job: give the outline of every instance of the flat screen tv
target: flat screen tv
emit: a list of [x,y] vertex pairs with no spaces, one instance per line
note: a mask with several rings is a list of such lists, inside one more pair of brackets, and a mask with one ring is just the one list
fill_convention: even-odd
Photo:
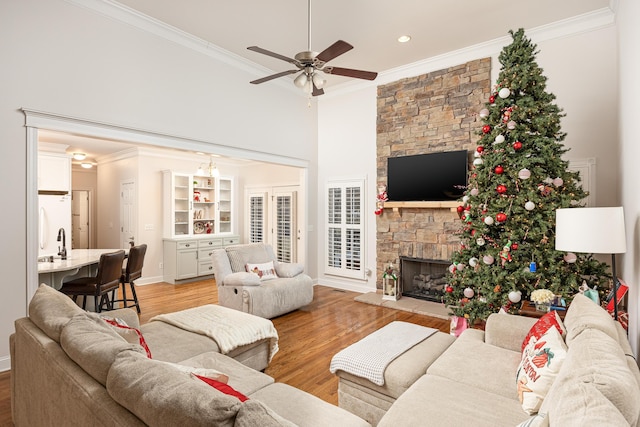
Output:
[[389,201],[443,201],[460,199],[464,194],[467,184],[468,155],[466,150],[460,150],[407,156],[393,157],[388,158],[387,194]]

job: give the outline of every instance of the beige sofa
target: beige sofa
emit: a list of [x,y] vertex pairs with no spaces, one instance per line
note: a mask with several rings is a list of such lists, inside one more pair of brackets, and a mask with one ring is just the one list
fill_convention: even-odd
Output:
[[[214,341],[161,322],[152,322],[140,328],[154,359],[148,358],[136,335],[134,342],[128,341],[96,314],[84,312],[66,296],[42,284],[29,305],[29,316],[15,321],[16,332],[10,337],[11,365],[11,397],[13,421],[16,426],[190,426],[327,426],[369,426],[367,422],[348,412],[295,388],[279,383],[255,369],[264,369],[268,360],[268,342],[260,342],[236,349],[231,356],[221,355]],[[228,376],[228,385],[249,398],[243,403],[236,397],[220,391],[180,369],[212,368]],[[122,319],[130,326],[139,328],[138,317],[133,309],[121,309],[101,314]]]
[[[296,263],[284,263],[278,262],[271,246],[263,243],[252,243],[248,244],[236,245],[212,251],[212,265],[218,289],[218,300],[220,305],[269,319],[279,316],[307,305],[313,301],[313,283],[311,278],[303,272],[303,265]],[[261,281],[257,275],[246,271],[247,263],[255,264],[272,262],[278,278]]]
[[[436,335],[437,342],[429,343],[433,336],[401,357],[415,366],[423,364],[429,365],[416,379],[413,370],[390,366],[385,373],[385,389],[340,375],[340,406],[358,414],[372,423],[381,427],[416,426],[469,426],[480,427],[513,426],[528,422],[533,426],[640,426],[640,373],[623,328],[604,310],[582,295],[577,295],[568,309],[563,323],[567,331],[565,342],[568,348],[564,361],[537,415],[528,415],[522,408],[517,394],[516,371],[521,359],[521,344],[536,319],[504,314],[492,314],[487,321],[485,331],[468,329],[451,344],[442,335]],[[371,402],[385,403],[385,399],[390,401],[381,420],[371,409]],[[400,389],[397,400],[388,398],[394,388]],[[398,386],[416,380],[405,389]],[[442,353],[438,358],[432,354],[438,351]]]

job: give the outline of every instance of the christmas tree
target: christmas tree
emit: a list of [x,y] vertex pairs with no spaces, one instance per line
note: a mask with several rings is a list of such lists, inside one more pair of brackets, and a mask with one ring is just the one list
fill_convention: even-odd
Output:
[[560,158],[567,150],[562,143],[566,136],[561,130],[562,111],[554,102],[556,96],[546,91],[546,80],[535,60],[536,48],[520,28],[517,32],[509,31],[514,41],[499,54],[501,68],[496,86],[479,115],[483,122],[466,193],[458,210],[461,220],[461,249],[453,255],[444,299],[454,315],[467,317],[472,323],[502,309],[513,312],[520,306],[519,302],[536,289],[547,289],[568,299],[576,293],[584,280],[604,292],[608,287],[607,266],[588,255],[555,251],[555,209],[580,206],[580,201],[587,196],[579,184],[579,174],[568,170],[568,162]]

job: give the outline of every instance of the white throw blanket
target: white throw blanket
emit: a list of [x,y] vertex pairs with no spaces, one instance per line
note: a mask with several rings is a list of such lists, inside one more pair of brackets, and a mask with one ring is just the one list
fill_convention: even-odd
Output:
[[162,321],[182,329],[212,338],[217,344],[222,354],[226,354],[238,347],[266,339],[270,339],[270,346],[269,363],[278,350],[278,334],[273,324],[270,320],[232,309],[216,305],[209,304],[173,313],[157,315],[150,319],[150,321]]
[[384,385],[384,372],[387,366],[396,358],[437,331],[438,330],[406,322],[394,321],[334,355],[330,365],[330,372],[334,373],[339,370],[367,379],[375,384],[380,386]]

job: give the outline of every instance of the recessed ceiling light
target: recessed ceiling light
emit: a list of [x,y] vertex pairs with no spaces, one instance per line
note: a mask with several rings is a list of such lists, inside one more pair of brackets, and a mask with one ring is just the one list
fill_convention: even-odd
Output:
[[409,42],[411,40],[411,36],[409,35],[403,35],[397,38],[398,42],[403,43]]

